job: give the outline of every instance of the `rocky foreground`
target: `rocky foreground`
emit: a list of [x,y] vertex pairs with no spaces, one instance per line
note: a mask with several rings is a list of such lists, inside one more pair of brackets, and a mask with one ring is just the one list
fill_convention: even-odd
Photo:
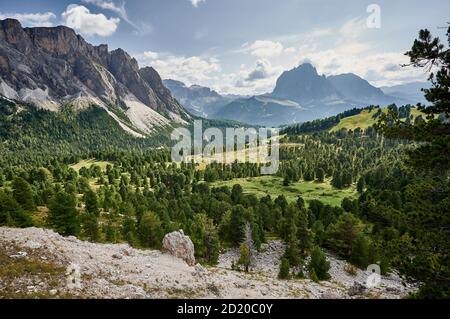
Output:
[[0,298],[242,298],[314,298],[332,299],[365,298],[402,298],[411,291],[411,287],[405,287],[397,276],[383,277],[380,287],[370,289],[364,286],[368,274],[360,270],[354,277],[345,271],[346,262],[330,256],[332,280],[318,284],[306,279],[283,281],[277,279],[279,258],[283,252],[283,243],[275,241],[264,245],[262,251],[256,258],[256,265],[250,274],[230,270],[231,263],[238,258],[237,250],[230,250],[221,255],[218,267],[206,268],[199,265],[190,266],[183,260],[166,253],[151,251],[138,250],[123,244],[97,244],[81,241],[73,237],[64,238],[50,230],[34,228],[22,229],[0,228]]

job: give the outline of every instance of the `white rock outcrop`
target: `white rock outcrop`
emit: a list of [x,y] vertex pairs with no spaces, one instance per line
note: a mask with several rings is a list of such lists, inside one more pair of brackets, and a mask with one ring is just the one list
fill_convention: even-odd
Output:
[[[166,246],[181,258],[154,250],[140,250],[125,244],[110,244],[92,243],[64,237],[50,230],[35,228],[19,229],[0,227],[0,252],[7,256],[14,256],[11,263],[21,263],[23,259],[59,267],[55,277],[39,273],[26,275],[16,279],[12,282],[0,276],[0,299],[2,295],[1,287],[8,287],[10,291],[17,291],[33,298],[38,292],[51,298],[65,297],[102,299],[106,298],[119,299],[141,298],[158,299],[176,298],[201,299],[221,298],[226,299],[288,299],[295,298],[318,299],[359,298],[394,299],[402,298],[417,289],[408,285],[404,286],[398,275],[383,276],[379,287],[356,287],[349,292],[355,282],[363,284],[370,274],[358,269],[356,276],[348,274],[345,269],[347,262],[329,253],[327,257],[331,263],[330,280],[317,283],[307,279],[278,280],[279,258],[285,251],[284,243],[277,241],[272,241],[263,245],[255,257],[256,263],[252,273],[231,271],[231,263],[239,257],[239,248],[230,249],[220,256],[218,267],[189,266],[182,258],[187,258],[192,265],[194,258],[194,248],[190,239],[181,232],[169,234],[166,239]],[[78,265],[74,271],[68,271],[71,265]],[[29,248],[38,246],[31,242],[42,244],[40,249]],[[75,276],[75,282],[67,280],[70,275]],[[70,289],[72,284],[79,285],[74,289]]]
[[163,252],[169,253],[173,256],[181,259],[185,261],[189,266],[195,266],[194,246],[190,238],[184,234],[183,230],[179,230],[168,234],[164,237],[163,242],[162,248]]

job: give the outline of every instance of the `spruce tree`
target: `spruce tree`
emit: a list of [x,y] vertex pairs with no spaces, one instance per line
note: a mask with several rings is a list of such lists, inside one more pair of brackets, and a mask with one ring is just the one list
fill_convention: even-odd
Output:
[[48,215],[47,222],[54,230],[62,235],[67,236],[73,235],[76,236],[80,233],[80,223],[78,213],[76,206],[76,199],[75,195],[60,191],[54,195],[50,202]]
[[368,266],[370,262],[369,257],[370,257],[370,253],[371,245],[368,238],[364,235],[359,235],[355,240],[352,246],[352,250],[349,261],[354,265],[360,268],[364,269]]
[[323,183],[324,181],[325,175],[325,171],[321,168],[320,167],[317,171],[316,176],[316,178],[318,182]]
[[288,259],[286,258],[282,258],[281,261],[278,277],[280,279],[287,280],[285,279],[290,279],[290,264]]
[[32,189],[30,185],[27,181],[20,177],[16,177],[13,181],[12,186],[13,191],[13,195],[15,199],[24,210],[30,212],[35,211],[36,207],[34,200],[34,195]]
[[308,226],[309,224],[308,209],[301,209],[297,215],[297,236],[300,254],[304,257],[307,255],[312,244],[312,235],[310,230]]
[[326,280],[330,279],[329,271],[330,267],[330,264],[322,250],[317,246],[316,245],[311,252],[311,258],[310,262],[308,266],[310,274],[311,275],[312,273],[316,275],[319,280]]
[[84,196],[85,206],[87,212],[94,215],[98,217],[99,215],[99,206],[97,196],[95,192],[90,189],[89,189]]
[[[446,170],[450,169],[450,89],[450,48],[445,46],[438,37],[433,37],[430,31],[426,29],[419,32],[419,38],[415,40],[411,50],[406,53],[409,58],[412,66],[426,69],[430,74],[431,89],[423,89],[426,100],[431,104],[426,106],[419,104],[419,110],[426,114],[426,121],[421,121],[414,124],[407,124],[401,119],[398,111],[390,108],[388,113],[381,116],[376,126],[377,130],[389,138],[409,140],[419,142],[419,146],[409,153],[410,159],[409,163],[416,167],[428,170],[437,168]],[[448,26],[446,43],[450,46],[450,27]],[[431,72],[436,67],[437,72]]]
[[25,212],[21,206],[19,205],[13,197],[0,190],[0,226],[19,227],[28,227],[33,225],[33,223],[29,213]]
[[99,230],[98,219],[96,215],[88,212],[84,213],[81,218],[82,220],[82,225],[84,236],[86,236],[89,240],[93,242],[97,242],[99,240],[100,236]]
[[291,266],[296,266],[300,265],[301,259],[297,236],[296,238],[297,229],[295,225],[293,225],[291,229],[291,233],[288,240],[287,245],[284,256],[289,262]]
[[159,216],[153,212],[146,212],[142,217],[139,224],[138,229],[138,233],[141,244],[145,247],[153,248],[157,248],[161,247],[163,234],[162,231],[162,225]]

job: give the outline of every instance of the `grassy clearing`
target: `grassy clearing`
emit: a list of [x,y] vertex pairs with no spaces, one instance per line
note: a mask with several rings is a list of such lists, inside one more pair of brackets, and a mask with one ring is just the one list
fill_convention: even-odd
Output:
[[375,110],[371,112],[369,110],[365,110],[360,113],[360,114],[346,118],[342,119],[339,124],[338,124],[331,129],[330,132],[333,132],[338,131],[344,128],[348,129],[348,130],[352,129],[353,130],[357,128],[366,129],[374,124],[377,120],[373,119],[373,115],[378,111],[376,110]]
[[[374,114],[379,110],[375,109],[371,112],[368,110],[363,110],[360,114],[346,118],[342,119],[339,124],[338,124],[331,129],[330,132],[335,132],[345,128],[349,130],[353,130],[357,128],[366,129],[369,127],[374,125],[378,120],[373,118]],[[420,115],[425,115],[416,108],[411,109],[411,115],[415,118]],[[383,113],[387,113],[387,108],[382,109]]]
[[69,166],[73,169],[78,172],[81,168],[86,167],[84,168],[89,168],[93,165],[97,165],[98,166],[104,171],[106,170],[107,165],[114,165],[110,162],[102,161],[98,161],[94,159],[91,159],[87,160],[83,160],[79,162],[76,164]]
[[271,195],[273,199],[280,195],[284,195],[289,202],[297,201],[298,196],[302,196],[303,199],[307,201],[312,200],[319,200],[326,204],[334,206],[340,206],[344,197],[356,197],[356,191],[354,187],[343,190],[333,189],[329,182],[322,183],[310,182],[301,182],[293,183],[287,187],[283,186],[283,180],[281,177],[269,176],[262,176],[264,177],[250,178],[234,179],[230,181],[221,181],[213,183],[212,186],[215,187],[227,186],[231,188],[234,184],[240,184],[243,188],[245,193],[254,194],[258,197],[269,195]]

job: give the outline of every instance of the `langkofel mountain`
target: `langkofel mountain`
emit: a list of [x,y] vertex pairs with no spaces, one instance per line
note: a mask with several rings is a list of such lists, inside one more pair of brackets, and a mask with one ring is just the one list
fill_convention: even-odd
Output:
[[82,110],[93,105],[103,108],[127,131],[137,136],[149,135],[159,128],[169,126],[175,123],[183,123],[190,119],[188,114],[163,84],[159,74],[151,67],[139,68],[137,61],[121,49],[109,51],[107,45],[94,46],[88,43],[71,29],[63,26],[48,28],[22,28],[19,21],[12,19],[0,20],[0,95],[12,100],[26,102],[54,111],[58,111],[67,106]]

